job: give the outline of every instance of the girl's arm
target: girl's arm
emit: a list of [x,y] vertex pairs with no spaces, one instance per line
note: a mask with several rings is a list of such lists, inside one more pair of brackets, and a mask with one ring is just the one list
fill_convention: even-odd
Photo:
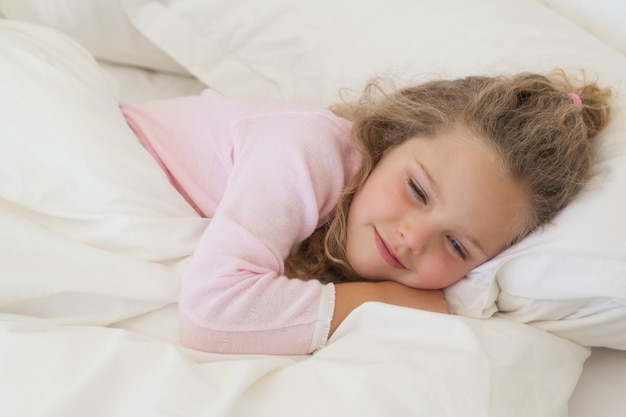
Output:
[[219,353],[306,354],[324,345],[330,329],[335,295],[333,285],[324,285],[315,280],[290,279],[284,275],[284,260],[294,245],[308,237],[331,212],[346,181],[359,164],[348,141],[349,125],[330,116],[296,111],[247,117],[233,127],[232,148],[228,153],[232,161],[225,190],[211,221],[200,240],[182,282],[179,310],[181,335],[184,344],[195,349]]
[[395,282],[387,281],[379,282],[352,282],[335,284],[336,297],[335,302],[335,308],[330,330],[331,335],[348,315],[357,307],[366,302],[375,301],[406,307],[441,313],[448,313],[448,307],[442,291],[438,290],[424,290],[411,288]]
[[315,280],[290,279],[284,275],[284,260],[294,245],[308,237],[332,211],[345,184],[358,168],[358,155],[349,140],[350,124],[329,112],[278,101],[228,98],[206,89],[201,95],[153,102],[140,106],[126,106],[122,109],[143,142],[162,165],[172,181],[194,207],[211,220],[196,246],[194,253],[182,279],[179,303],[180,335],[184,344],[195,349],[219,353],[305,354],[325,345],[330,328],[335,297],[334,285],[324,285]]

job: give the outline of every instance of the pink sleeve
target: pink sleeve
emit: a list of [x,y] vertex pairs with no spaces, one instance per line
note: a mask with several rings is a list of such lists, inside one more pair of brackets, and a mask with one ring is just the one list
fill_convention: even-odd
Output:
[[327,339],[334,306],[334,287],[315,280],[306,281],[284,277],[284,260],[294,244],[309,236],[324,217],[328,216],[335,207],[339,193],[356,165],[353,151],[347,144],[348,124],[321,114],[283,112],[278,114],[253,117],[239,123],[233,132],[232,155],[233,164],[224,194],[208,227],[200,240],[183,281],[180,302],[181,335],[184,344],[196,349],[214,352],[236,353],[305,354],[321,347]]

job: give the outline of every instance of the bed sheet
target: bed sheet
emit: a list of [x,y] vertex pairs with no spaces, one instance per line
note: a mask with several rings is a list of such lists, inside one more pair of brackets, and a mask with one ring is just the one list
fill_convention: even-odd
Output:
[[569,402],[569,417],[617,417],[623,415],[626,408],[626,398],[623,394],[626,390],[626,352],[607,348],[594,348],[592,354],[585,364],[580,380]]

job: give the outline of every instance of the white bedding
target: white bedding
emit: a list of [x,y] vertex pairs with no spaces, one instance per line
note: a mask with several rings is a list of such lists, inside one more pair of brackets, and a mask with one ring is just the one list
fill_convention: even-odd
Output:
[[[200,91],[205,85],[160,58],[149,61],[168,68],[146,70],[91,60],[90,54],[65,38],[41,28],[0,21],[0,92],[4,98],[0,108],[2,151],[0,159],[0,257],[0,415],[23,416],[249,416],[347,416],[530,416],[597,417],[617,415],[626,405],[620,392],[626,389],[626,352],[597,348],[578,379],[590,350],[538,328],[504,317],[475,318],[441,315],[370,303],[356,310],[335,334],[326,348],[312,356],[293,357],[214,355],[181,348],[177,338],[175,302],[181,273],[206,222],[198,217],[173,190],[156,165],[137,144],[115,108],[118,99],[138,102]],[[135,6],[152,2],[134,1]]]

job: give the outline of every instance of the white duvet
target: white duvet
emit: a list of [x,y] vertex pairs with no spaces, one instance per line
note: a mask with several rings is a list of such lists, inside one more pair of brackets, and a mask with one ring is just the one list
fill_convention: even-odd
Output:
[[114,89],[88,53],[69,39],[47,29],[0,20],[0,231],[0,416],[189,416],[464,416],[567,416],[567,401],[577,381],[589,350],[527,325],[500,318],[474,319],[430,313],[373,303],[361,306],[341,325],[326,348],[309,357],[213,355],[184,349],[177,342],[176,306],[179,278],[196,240],[206,224],[171,187],[149,155],[142,150],[119,113]]
[[326,349],[310,357],[236,356],[201,354],[185,350],[160,337],[141,335],[141,329],[171,325],[175,309],[163,309],[137,328],[129,330],[88,325],[78,326],[55,326],[32,320],[11,322],[5,318],[0,326],[0,411],[7,416],[393,416],[567,416],[566,405],[586,354],[585,350],[536,329],[501,319],[474,320],[409,311],[378,304],[364,305],[349,318]]

